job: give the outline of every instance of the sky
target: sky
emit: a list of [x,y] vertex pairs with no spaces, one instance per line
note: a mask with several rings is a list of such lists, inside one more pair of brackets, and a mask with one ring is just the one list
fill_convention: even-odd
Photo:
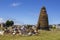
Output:
[[7,21],[5,20],[12,20],[16,23],[14,24],[33,24],[33,25],[37,24],[38,19],[39,17],[40,11],[43,5],[44,7],[45,5],[48,16],[49,24],[60,24],[60,0],[0,0],[0,23],[5,22]]

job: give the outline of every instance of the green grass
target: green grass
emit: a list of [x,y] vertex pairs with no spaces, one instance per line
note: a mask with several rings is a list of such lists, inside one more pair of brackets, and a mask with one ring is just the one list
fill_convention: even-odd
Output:
[[23,37],[25,36],[15,35],[16,36],[10,35],[6,35],[0,36],[0,40],[60,40],[60,31],[55,31],[57,30],[51,31],[46,31],[40,30],[40,34],[31,36],[27,36]]

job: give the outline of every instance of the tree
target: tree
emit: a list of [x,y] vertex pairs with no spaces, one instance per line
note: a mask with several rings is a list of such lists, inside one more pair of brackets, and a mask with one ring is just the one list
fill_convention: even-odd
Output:
[[32,27],[32,25],[27,25],[27,29],[28,28]]
[[6,23],[7,28],[8,27],[14,25],[14,21],[10,20],[7,20]]

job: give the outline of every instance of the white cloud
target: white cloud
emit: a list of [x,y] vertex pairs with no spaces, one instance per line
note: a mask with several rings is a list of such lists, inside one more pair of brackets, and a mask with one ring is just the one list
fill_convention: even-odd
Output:
[[3,18],[0,18],[0,23],[3,23],[4,22]]
[[22,4],[20,3],[12,3],[11,6],[13,7],[20,6]]

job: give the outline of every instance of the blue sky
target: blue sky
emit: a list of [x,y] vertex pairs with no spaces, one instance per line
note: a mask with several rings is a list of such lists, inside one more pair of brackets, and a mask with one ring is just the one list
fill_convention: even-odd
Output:
[[40,12],[42,6],[45,6],[47,11],[49,22],[49,24],[60,24],[60,0],[0,0],[0,22],[4,22],[9,19],[12,20],[14,20],[15,24],[37,24],[38,19]]

